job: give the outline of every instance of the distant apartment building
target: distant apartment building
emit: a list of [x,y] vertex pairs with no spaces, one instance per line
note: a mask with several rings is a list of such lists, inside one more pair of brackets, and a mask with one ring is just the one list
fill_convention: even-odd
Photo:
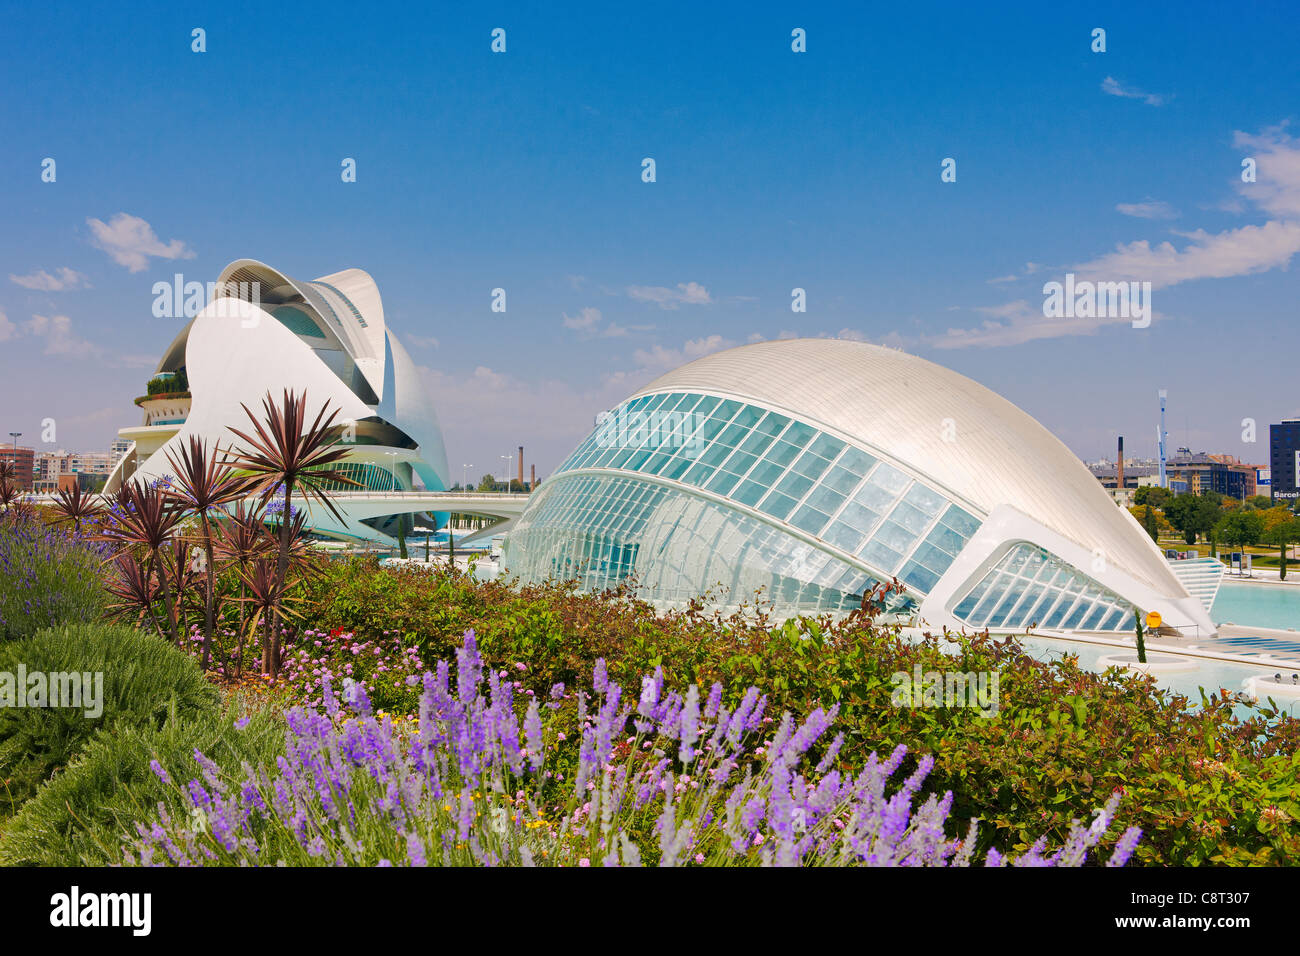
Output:
[[1274,500],[1292,500],[1300,498],[1300,419],[1285,419],[1280,423],[1270,425],[1270,463],[1271,493]]
[[1088,464],[1089,469],[1107,491],[1115,502],[1123,507],[1132,507],[1137,487],[1158,481],[1158,463],[1149,459],[1128,459],[1123,457],[1123,440],[1121,437],[1118,446],[1117,460],[1102,459]]
[[18,486],[21,490],[32,490],[34,477],[34,461],[35,457],[33,448],[7,446],[0,447],[0,461],[14,467]]
[[117,460],[112,452],[77,453],[60,450],[52,453],[41,453],[36,456],[34,488],[37,492],[55,492],[76,482],[87,488],[92,488],[106,480]]
[[1193,453],[1188,448],[1179,448],[1173,457],[1168,460],[1166,470],[1171,486],[1174,481],[1186,482],[1188,492],[1198,494],[1204,491],[1210,491],[1239,500],[1255,495],[1257,491],[1257,466],[1241,462],[1232,455],[1214,455],[1203,452]]
[[[1231,455],[1214,455],[1203,452],[1193,453],[1188,448],[1180,448],[1166,463],[1167,488],[1175,494],[1194,493],[1209,490],[1238,500],[1257,494],[1259,470],[1256,465],[1243,463]],[[1120,485],[1121,470],[1117,462],[1104,459],[1089,464],[1090,471],[1117,502],[1127,506],[1131,505],[1137,488],[1144,486],[1159,486],[1159,463],[1153,459],[1125,460],[1122,469],[1122,489]]]

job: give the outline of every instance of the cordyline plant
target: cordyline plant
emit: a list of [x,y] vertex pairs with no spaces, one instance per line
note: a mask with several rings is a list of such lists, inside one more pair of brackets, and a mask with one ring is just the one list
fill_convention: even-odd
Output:
[[[546,705],[530,700],[521,724],[508,673],[488,671],[485,691],[483,665],[471,630],[458,653],[454,684],[446,661],[424,676],[419,727],[407,733],[372,714],[363,687],[345,682],[351,713],[344,713],[326,685],[324,713],[298,707],[288,712],[287,752],[274,772],[248,765],[231,778],[199,750],[193,754],[199,775],[180,785],[194,770],[151,764],[157,777],[175,789],[171,812],[160,802],[157,818],[136,824],[136,838],[122,848],[126,864],[165,865],[323,864],[578,865],[876,865],[966,866],[975,862],[976,824],[958,841],[944,835],[952,793],[917,801],[931,758],[890,792],[889,782],[908,752],[901,744],[883,761],[873,753],[856,772],[838,764],[842,733],[812,757],[837,713],[816,709],[800,726],[787,714],[776,724],[764,716],[765,701],[753,687],[731,710],[717,683],[703,700],[697,686],[664,695],[660,673],[644,678],[639,698],[628,700],[597,661],[591,695],[577,695],[581,739],[576,772],[568,784],[550,765],[559,733],[541,713],[566,695],[558,684]],[[984,865],[1079,866],[1110,829],[1120,797],[1116,792],[1087,827],[1076,821],[1064,845],[1049,853],[1042,839],[1020,858],[987,852]],[[1108,865],[1124,865],[1141,833],[1131,827],[1120,836]]]
[[146,558],[141,574],[146,582],[156,577],[164,605],[168,635],[175,644],[181,645],[181,631],[177,606],[183,595],[175,587],[181,582],[179,576],[169,581],[164,553],[173,543],[173,537],[185,516],[184,509],[167,492],[165,483],[130,482],[124,484],[117,496],[116,505],[100,533],[102,539],[124,552],[143,550]]
[[[237,633],[241,636],[237,647],[236,676],[242,675],[243,667],[244,636],[246,632],[246,610],[248,593],[246,579],[254,561],[266,558],[275,550],[276,542],[268,535],[261,507],[240,501],[228,514],[228,518],[217,525],[218,535],[214,546],[216,554],[226,566],[233,568],[240,587],[239,596],[236,600],[239,610]],[[250,630],[255,634],[257,629],[255,625]]]
[[98,517],[103,509],[95,497],[83,491],[82,486],[78,482],[69,489],[60,489],[53,504],[53,508],[59,520],[73,523],[75,534],[80,534],[83,524]]
[[199,543],[202,549],[204,632],[201,666],[206,671],[210,664],[216,624],[216,571],[213,526],[218,517],[224,515],[224,509],[244,496],[249,486],[248,480],[236,474],[219,451],[210,455],[206,443],[196,436],[190,436],[188,446],[182,447],[179,456],[169,451],[168,458],[175,472],[174,483],[169,492],[183,507],[197,517],[199,524]]
[[[246,405],[242,406],[253,425],[255,436],[230,428],[249,447],[237,455],[236,463],[249,477],[248,491],[259,495],[264,506],[282,491],[283,497],[276,574],[284,588],[291,553],[292,502],[295,491],[308,501],[314,499],[324,505],[341,523],[344,519],[328,496],[328,482],[336,481],[346,485],[361,486],[341,471],[327,467],[346,457],[347,451],[336,447],[339,431],[333,424],[339,409],[330,411],[328,402],[322,406],[314,422],[307,426],[307,394],[298,395],[285,388],[281,404],[276,406],[269,391],[263,400],[265,425]],[[273,678],[277,675],[280,662],[280,629],[278,624],[279,606],[272,608],[271,641],[263,649],[263,671]]]

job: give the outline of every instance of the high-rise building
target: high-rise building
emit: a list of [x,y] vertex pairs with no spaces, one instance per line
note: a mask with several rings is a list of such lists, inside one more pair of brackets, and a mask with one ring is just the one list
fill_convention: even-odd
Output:
[[1300,498],[1300,418],[1292,418],[1270,426],[1270,455],[1271,493],[1274,500],[1292,500]]

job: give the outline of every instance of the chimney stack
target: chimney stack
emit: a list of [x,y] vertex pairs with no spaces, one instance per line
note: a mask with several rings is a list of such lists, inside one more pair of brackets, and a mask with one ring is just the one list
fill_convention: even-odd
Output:
[[528,487],[530,491],[536,486],[536,478],[535,463],[530,465],[530,482]]
[[1122,492],[1125,487],[1124,480],[1124,441],[1122,436],[1119,436],[1118,441],[1117,468],[1117,488]]
[[522,491],[524,480],[524,446],[518,446],[518,482],[520,485]]

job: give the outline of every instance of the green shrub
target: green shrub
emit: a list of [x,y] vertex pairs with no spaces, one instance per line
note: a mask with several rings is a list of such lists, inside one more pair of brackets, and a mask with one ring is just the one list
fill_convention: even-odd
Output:
[[[386,647],[416,645],[425,663],[452,656],[464,629],[474,628],[483,658],[541,697],[558,681],[576,687],[598,657],[606,659],[610,678],[630,687],[658,665],[671,685],[723,683],[731,704],[752,683],[769,695],[769,713],[806,715],[818,706],[841,705],[837,723],[849,732],[841,756],[851,764],[905,742],[915,748],[909,759],[932,753],[936,764],[926,786],[954,792],[952,819],[982,818],[981,841],[1011,852],[1023,852],[1039,834],[1059,843],[1073,818],[1083,818],[1121,787],[1128,820],[1145,829],[1135,860],[1151,865],[1300,864],[1300,720],[1259,708],[1246,720],[1233,713],[1240,700],[1217,692],[1195,704],[1143,678],[1117,672],[1103,675],[1083,670],[1070,655],[1047,663],[1028,657],[1015,641],[977,637],[910,642],[893,628],[862,618],[839,622],[805,619],[776,627],[759,612],[723,618],[697,610],[660,615],[647,605],[619,595],[581,595],[564,583],[514,588],[443,571],[381,570],[371,561],[357,560],[329,565],[323,577],[311,584],[302,619],[317,631],[339,628]],[[989,719],[968,708],[894,706],[892,675],[919,666],[925,671],[993,671],[999,675],[999,711]],[[334,672],[349,660],[343,650]]]
[[0,641],[28,638],[39,629],[64,623],[93,621],[101,615],[107,599],[101,583],[100,556],[96,546],[68,531],[48,525],[38,517],[10,512],[0,517]]
[[276,757],[284,753],[285,726],[281,717],[264,708],[240,716],[240,708],[230,708],[220,718],[174,719],[157,728],[152,725],[126,725],[98,733],[66,769],[47,782],[0,834],[0,865],[96,866],[120,863],[126,836],[135,839],[134,823],[156,817],[159,801],[174,812],[185,813],[174,787],[165,786],[150,767],[154,759],[176,779],[185,782],[197,775],[193,754],[197,748],[234,776],[245,761],[254,766],[275,767]]
[[155,636],[128,627],[100,624],[76,624],[43,630],[31,639],[0,645],[0,675],[14,675],[14,682],[22,667],[27,675],[69,673],[102,674],[100,715],[87,716],[93,691],[88,686],[81,707],[34,707],[0,706],[0,813],[13,813],[53,773],[65,765],[98,729],[126,726],[161,726],[171,711],[183,718],[210,717],[216,713],[220,694],[203,676],[194,660]]

